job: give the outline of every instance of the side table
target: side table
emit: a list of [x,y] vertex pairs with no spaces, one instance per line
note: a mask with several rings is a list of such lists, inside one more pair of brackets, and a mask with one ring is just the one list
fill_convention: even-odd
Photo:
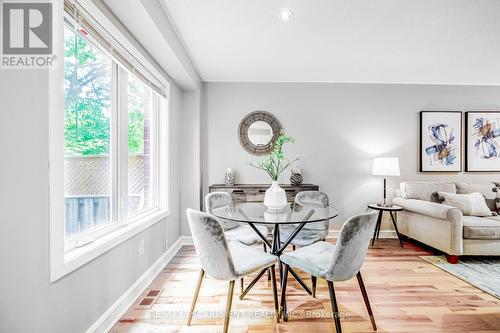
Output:
[[392,222],[396,232],[398,239],[400,243],[401,247],[403,247],[403,244],[400,237],[397,226],[396,219],[394,216],[398,211],[402,211],[403,209],[402,207],[394,205],[390,206],[382,206],[378,204],[369,204],[367,205],[369,209],[377,210],[378,211],[378,215],[377,222],[374,234],[372,241],[372,246],[374,245],[375,239],[379,238],[380,229],[382,220],[382,216],[384,212],[389,212],[390,216],[391,216]]

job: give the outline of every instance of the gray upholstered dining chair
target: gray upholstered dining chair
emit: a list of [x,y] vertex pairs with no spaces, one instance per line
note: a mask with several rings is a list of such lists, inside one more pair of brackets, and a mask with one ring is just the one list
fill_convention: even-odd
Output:
[[[242,225],[236,222],[224,219],[218,219],[224,230],[225,236],[227,241],[238,241],[246,245],[251,245],[257,243],[263,243],[262,239],[258,235],[249,225]],[[211,192],[205,196],[205,207],[207,212],[211,214],[213,209],[232,205],[232,199],[230,194],[225,192]],[[265,226],[255,226],[263,235],[268,235],[268,228]],[[266,250],[265,242],[264,244],[264,250]]]
[[201,269],[192,303],[191,309],[188,316],[187,325],[191,324],[193,313],[204,276],[207,274],[216,279],[221,280],[229,281],[229,288],[228,292],[224,323],[224,333],[228,331],[235,280],[257,271],[260,271],[259,276],[262,276],[267,270],[271,276],[274,304],[277,321],[279,321],[278,310],[278,303],[275,274],[275,265],[277,257],[268,253],[259,250],[235,241],[227,242],[224,231],[218,219],[209,214],[187,208],[186,212],[194,243],[195,249],[201,265]]
[[[246,245],[250,245],[258,243],[263,243],[264,252],[267,252],[266,245],[255,231],[248,225],[243,225],[233,221],[219,218],[219,221],[224,230],[225,236],[227,241],[237,241]],[[211,192],[205,196],[205,208],[209,214],[212,214],[212,210],[221,207],[228,207],[233,204],[232,198],[230,194],[226,192]],[[266,226],[255,226],[260,233],[267,236],[269,231]],[[240,290],[243,294],[244,285],[244,281],[242,277],[240,280]]]
[[[329,224],[329,220],[315,222],[306,224],[291,242],[291,243],[295,251],[296,246],[303,247],[325,239],[328,235]],[[329,199],[326,193],[318,191],[304,191],[298,193],[295,198],[295,203],[301,206],[316,207],[323,208],[329,206]],[[286,225],[281,228],[280,233],[280,241],[285,241],[298,225],[294,224],[292,225]]]
[[377,329],[365,287],[361,276],[360,269],[364,261],[368,248],[370,240],[373,234],[376,223],[377,212],[370,212],[352,217],[344,224],[341,230],[340,235],[335,245],[322,241],[313,244],[283,255],[280,258],[284,265],[282,288],[281,305],[280,311],[285,321],[287,319],[286,306],[286,292],[287,278],[289,267],[296,268],[308,273],[316,279],[317,277],[327,280],[333,312],[333,317],[335,324],[337,333],[341,333],[341,327],[340,320],[333,282],[349,280],[356,275],[361,291],[370,319],[373,329]]

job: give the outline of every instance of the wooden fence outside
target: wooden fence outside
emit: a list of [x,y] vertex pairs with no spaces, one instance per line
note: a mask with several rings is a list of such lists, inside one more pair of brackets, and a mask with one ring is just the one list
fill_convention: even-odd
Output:
[[[110,164],[109,156],[103,155],[97,156],[73,156],[65,158],[65,207],[66,235],[69,236],[73,235],[110,221],[111,215],[110,184]],[[134,155],[129,157],[128,162],[128,181],[129,207],[133,209],[139,206],[144,189],[145,174],[144,169],[144,159],[143,155]]]

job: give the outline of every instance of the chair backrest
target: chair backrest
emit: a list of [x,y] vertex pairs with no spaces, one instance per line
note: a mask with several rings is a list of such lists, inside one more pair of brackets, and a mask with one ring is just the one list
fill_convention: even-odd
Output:
[[336,243],[336,247],[333,260],[326,275],[327,279],[331,281],[341,281],[348,280],[355,276],[360,270],[365,258],[369,245],[370,240],[373,235],[376,223],[377,212],[370,212],[351,217],[346,221],[341,230],[340,235]]
[[[217,208],[229,206],[232,204],[232,198],[230,194],[226,192],[212,192],[207,194],[205,198],[205,208],[208,213],[212,215],[212,210]],[[224,230],[226,230],[234,228],[238,226],[238,223],[236,222],[224,219],[218,219]]]
[[233,280],[237,277],[230,251],[225,238],[223,229],[216,218],[209,214],[191,209],[187,209],[186,212],[196,252],[201,264],[202,269],[208,274],[214,278],[224,280]]
[[[303,206],[315,207],[324,208],[329,206],[329,198],[327,194],[323,192],[317,191],[305,191],[297,193],[295,198],[295,202],[300,205]],[[308,229],[323,230],[327,231],[329,227],[329,220],[325,220],[325,221],[309,223],[304,226],[304,229]]]

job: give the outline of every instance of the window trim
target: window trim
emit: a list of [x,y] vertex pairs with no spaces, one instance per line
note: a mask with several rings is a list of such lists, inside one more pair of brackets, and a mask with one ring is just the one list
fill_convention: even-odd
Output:
[[[64,163],[64,92],[61,88],[64,84],[64,65],[62,64],[49,70],[49,188],[50,240],[50,280],[53,282],[59,279],[162,220],[170,216],[170,142],[169,138],[170,132],[169,114],[170,98],[170,86],[164,76],[160,77],[166,88],[165,98],[157,98],[158,104],[158,128],[156,132],[158,136],[157,143],[155,150],[157,154],[156,169],[158,174],[155,183],[166,185],[158,187],[157,196],[157,204],[155,208],[146,210],[129,219],[118,218],[122,223],[110,222],[94,230],[98,236],[91,243],[65,251],[67,244],[65,235],[64,192]],[[77,0],[84,5],[87,11],[99,18],[100,27],[105,27],[123,45],[127,47],[127,51],[139,59],[146,68],[156,75],[160,72],[154,66],[97,8],[91,1],[83,0]],[[54,24],[54,39],[63,45],[64,35],[64,2],[60,2],[54,9],[54,21],[59,23]],[[58,59],[64,59],[64,47],[58,47],[57,54]],[[115,58],[111,56],[118,71],[120,66]],[[123,174],[118,173],[117,177],[128,176]],[[125,117],[122,113],[122,118],[128,119],[128,112]],[[125,158],[128,158],[128,151],[126,151]],[[116,193],[121,193],[119,187]]]
[[77,269],[110,250],[139,233],[145,230],[169,216],[168,211],[156,210],[143,218],[132,223],[126,224],[112,232],[103,236],[84,246],[75,249],[69,252],[64,255],[64,265],[61,270],[54,270],[54,275],[53,277],[51,268],[51,280],[55,281],[69,273]]
[[109,221],[90,230],[87,230],[79,234],[70,236],[69,237],[65,236],[65,244],[64,249],[66,253],[73,251],[74,249],[82,247],[118,229],[123,226],[117,221]]

